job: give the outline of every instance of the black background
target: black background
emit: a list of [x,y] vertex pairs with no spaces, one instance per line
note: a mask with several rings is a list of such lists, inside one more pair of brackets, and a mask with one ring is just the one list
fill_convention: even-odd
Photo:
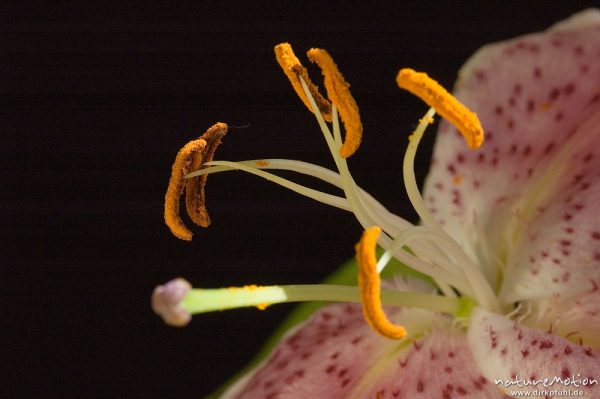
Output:
[[[427,107],[396,88],[393,77],[401,66],[424,70],[450,88],[462,63],[483,44],[542,29],[595,2],[500,2],[481,5],[442,1],[381,3],[269,2],[215,4],[211,2],[164,5],[142,2],[118,2],[100,5],[69,4],[56,6],[18,2],[0,7],[0,156],[2,235],[0,287],[0,397],[203,397],[242,367],[291,307],[280,305],[263,312],[251,309],[197,316],[186,329],[168,328],[151,311],[148,300],[154,286],[181,275],[197,286],[212,287],[242,284],[317,283],[349,257],[362,230],[352,215],[306,199],[252,176],[230,173],[209,177],[207,202],[214,224],[206,231],[196,230],[191,244],[174,238],[163,223],[162,205],[171,165],[178,148],[218,121],[250,127],[229,131],[216,159],[292,158],[333,167],[315,120],[299,101],[274,60],[272,46],[282,41],[291,41],[300,57],[310,46],[329,49],[349,83],[361,110],[365,131],[363,147],[349,162],[358,182],[391,209],[414,222],[401,182],[401,161],[408,134]],[[427,171],[428,149],[419,155],[417,173],[421,181]],[[318,69],[310,69],[314,81],[320,82]]]

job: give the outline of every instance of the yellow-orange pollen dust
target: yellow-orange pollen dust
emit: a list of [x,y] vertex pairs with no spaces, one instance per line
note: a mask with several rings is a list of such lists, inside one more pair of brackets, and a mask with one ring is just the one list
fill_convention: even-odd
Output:
[[185,190],[186,196],[186,210],[193,222],[202,227],[209,227],[210,219],[205,206],[205,194],[204,190],[207,176],[185,180],[184,176],[190,172],[200,169],[203,164],[212,160],[215,152],[227,130],[227,125],[223,123],[216,123],[205,132],[201,137],[186,144],[178,153],[172,167],[172,172],[165,197],[164,218],[166,223],[174,235],[183,240],[191,241],[193,233],[185,226],[180,216],[180,198]]
[[[417,72],[411,69],[401,69],[397,76],[397,83],[399,87],[407,90],[420,98],[456,127],[463,136],[470,148],[478,148],[483,143],[484,135],[483,129],[477,115],[466,107],[440,85],[425,74]],[[359,267],[358,281],[363,312],[366,320],[373,329],[384,336],[394,339],[402,339],[408,334],[404,327],[391,322],[384,313],[381,300],[381,282],[377,268],[376,247],[381,228],[374,226],[364,231],[362,238],[356,246],[356,256]],[[462,177],[458,176],[454,179],[454,184],[461,184]]]
[[408,91],[420,98],[426,103],[436,110],[436,112],[453,124],[457,128],[464,138],[470,148],[475,149],[482,145],[484,138],[484,132],[481,124],[476,114],[468,109],[440,85],[426,74],[418,72],[408,68],[399,70],[396,80],[399,87]]
[[331,121],[331,103],[336,105],[345,128],[345,136],[343,144],[340,150],[340,155],[345,158],[350,157],[358,148],[361,142],[363,129],[357,104],[349,90],[350,85],[346,81],[333,60],[326,50],[314,48],[310,49],[307,53],[309,60],[317,64],[320,68],[324,77],[324,84],[329,100],[327,100],[318,92],[318,88],[310,81],[307,72],[293,52],[291,45],[287,43],[281,43],[275,47],[276,58],[298,95],[312,112],[312,109],[300,82],[300,77],[304,80],[308,88],[325,120]]
[[[229,287],[228,290],[233,291],[246,291],[250,292],[263,288],[263,287],[252,284],[253,285],[246,285],[242,287]],[[256,308],[260,310],[264,310],[272,304],[269,303],[264,302],[266,303],[260,303],[256,305]]]
[[359,268],[358,282],[363,312],[366,320],[373,329],[386,337],[394,339],[401,339],[406,336],[407,332],[405,328],[401,326],[393,324],[387,317],[382,309],[381,294],[381,283],[379,274],[376,269],[377,260],[375,251],[378,238],[382,230],[379,227],[375,226],[368,229],[364,232],[360,241],[356,246],[356,257]]

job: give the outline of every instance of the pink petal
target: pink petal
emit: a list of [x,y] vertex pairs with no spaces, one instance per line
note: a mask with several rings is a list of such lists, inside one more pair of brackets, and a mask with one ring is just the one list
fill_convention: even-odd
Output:
[[[437,219],[481,265],[488,267],[488,277],[499,290],[500,298],[507,304],[525,300],[572,299],[594,288],[592,281],[600,279],[600,54],[600,10],[587,10],[543,32],[484,47],[464,66],[456,90],[456,95],[479,115],[488,136],[481,150],[469,151],[455,129],[446,123],[442,124],[435,148],[433,165],[425,187],[425,199]],[[498,263],[503,269],[503,274],[492,272]]]
[[535,305],[536,309],[530,314],[532,315],[525,320],[526,324],[538,326],[546,326],[558,335],[582,342],[595,348],[600,348],[600,282],[591,280],[592,288],[580,295],[570,297],[566,299],[561,297],[554,297],[543,300],[537,301]]
[[308,321],[285,337],[264,364],[226,394],[227,398],[407,398],[444,398],[457,396],[467,398],[500,398],[504,397],[493,384],[485,379],[477,369],[468,348],[465,334],[458,331],[453,332],[447,320],[437,318],[435,332],[426,334],[432,328],[433,314],[418,310],[389,310],[388,315],[409,325],[409,331],[416,332],[422,329],[424,336],[416,342],[390,340],[375,334],[365,322],[359,305],[330,305],[318,312]]
[[[600,352],[574,343],[557,335],[520,325],[503,316],[480,309],[475,309],[472,315],[468,335],[468,342],[476,362],[484,376],[494,384],[497,380],[537,380],[547,378],[551,380],[555,377],[585,379],[600,381]],[[600,395],[599,383],[579,388],[585,392],[585,397],[596,398]],[[514,386],[506,388],[508,393],[510,389],[529,390],[544,389],[539,383],[537,386],[530,386],[521,388]],[[574,389],[577,387],[557,383],[545,389]]]
[[266,361],[242,387],[233,387],[239,394],[225,397],[240,398],[338,398],[347,397],[360,377],[367,372],[370,364],[387,350],[393,342],[376,334],[364,321],[360,306],[351,304],[328,306],[317,312],[304,324],[289,333],[275,349]]
[[457,329],[454,333],[450,327],[442,329],[437,329],[412,345],[410,352],[400,354],[381,362],[377,383],[373,381],[370,389],[361,392],[357,397],[364,398],[404,398],[408,399],[433,398],[468,398],[477,399],[506,397],[492,383],[484,377],[475,362],[469,348],[465,333]]

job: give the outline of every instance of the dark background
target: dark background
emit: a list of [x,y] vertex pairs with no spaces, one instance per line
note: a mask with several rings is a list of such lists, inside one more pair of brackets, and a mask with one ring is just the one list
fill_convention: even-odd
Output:
[[[177,240],[163,224],[163,200],[172,162],[179,148],[217,121],[250,127],[229,131],[216,159],[236,160],[272,157],[298,159],[333,167],[315,120],[299,101],[274,60],[272,46],[284,40],[292,43],[301,59],[309,47],[328,48],[351,85],[365,125],[364,145],[349,164],[358,182],[391,209],[414,222],[401,182],[401,162],[407,136],[427,107],[395,87],[394,76],[403,65],[426,71],[450,88],[462,63],[483,44],[542,29],[595,2],[561,2],[435,3],[414,2],[380,3],[248,3],[155,5],[144,2],[119,2],[103,5],[68,4],[56,6],[19,2],[0,6],[0,160],[2,229],[0,271],[0,397],[200,397],[211,392],[248,361],[291,307],[280,305],[263,312],[251,309],[197,316],[184,330],[167,327],[150,309],[149,300],[153,286],[182,275],[197,286],[212,287],[242,284],[311,283],[320,281],[350,256],[362,229],[351,215],[304,198],[252,176],[233,172],[209,177],[208,204],[214,224],[207,230],[196,229],[192,243]],[[432,138],[430,134],[418,161],[418,179],[425,177]],[[313,80],[320,82],[318,69],[312,69]]]

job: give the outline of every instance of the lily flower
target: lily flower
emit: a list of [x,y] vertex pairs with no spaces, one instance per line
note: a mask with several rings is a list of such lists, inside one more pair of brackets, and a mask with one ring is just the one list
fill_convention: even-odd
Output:
[[[263,159],[235,162],[211,160],[226,129],[225,123],[212,126],[203,137],[186,145],[176,158],[166,198],[165,219],[175,235],[188,241],[193,236],[179,217],[179,197],[185,190],[187,210],[193,221],[205,227],[210,223],[204,201],[204,185],[208,174],[238,169],[262,177],[313,199],[352,212],[366,230],[356,247],[359,286],[312,285],[195,289],[181,278],[156,288],[152,300],[154,310],[172,325],[186,325],[192,314],[245,306],[265,307],[276,303],[319,300],[338,302],[318,309],[310,318],[287,333],[266,359],[228,389],[223,398],[498,398],[524,396],[600,396],[600,175],[600,10],[586,10],[546,31],[483,47],[462,67],[453,97],[424,73],[401,69],[396,84],[423,99],[430,107],[409,140],[403,163],[404,182],[411,201],[422,222],[416,226],[388,211],[354,182],[345,159],[358,150],[363,133],[358,108],[341,73],[326,51],[312,48],[307,57],[322,69],[327,97],[321,95],[287,42],[275,47],[276,57],[299,96],[316,118],[339,171],[293,160]],[[443,118],[435,146],[432,165],[421,195],[414,176],[414,160],[420,139],[437,112]],[[285,170],[316,177],[344,191],[342,197],[307,188],[269,172]],[[430,280],[402,277],[382,282],[379,274],[392,258],[427,276]],[[377,259],[376,244],[386,251]],[[346,129],[343,140],[340,117]]]

